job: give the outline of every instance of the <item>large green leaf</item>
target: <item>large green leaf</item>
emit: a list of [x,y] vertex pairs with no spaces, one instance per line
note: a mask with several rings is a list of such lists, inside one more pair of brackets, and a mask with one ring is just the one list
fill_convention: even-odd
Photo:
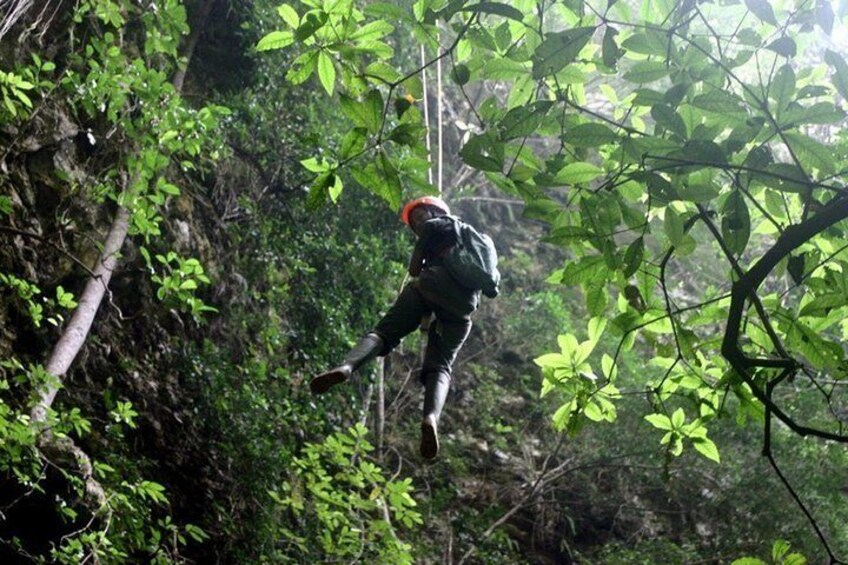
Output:
[[774,26],[778,26],[778,23],[773,10],[771,4],[768,0],[745,0],[745,4],[750,11],[759,19]]
[[483,66],[480,72],[480,77],[484,79],[499,80],[512,80],[528,72],[529,70],[524,63],[504,58],[494,58],[486,61]]
[[790,132],[785,135],[789,144],[805,169],[811,167],[817,170],[823,175],[828,176],[834,173],[836,168],[836,162],[830,148],[820,142],[815,140],[808,136],[798,133]]
[[349,38],[358,42],[364,42],[377,40],[382,38],[389,34],[394,30],[393,26],[384,20],[377,20],[364,25],[361,27],[357,28],[355,32],[351,34]]
[[769,93],[771,98],[777,102],[778,110],[781,111],[788,106],[789,102],[793,99],[793,95],[795,94],[796,84],[795,72],[789,64],[785,64],[779,68],[770,86]]
[[651,115],[654,119],[657,125],[670,132],[684,139],[688,137],[686,125],[680,115],[672,108],[665,104],[659,104],[652,107],[651,111]]
[[547,113],[554,103],[551,101],[537,101],[528,105],[520,106],[509,111],[498,124],[499,138],[503,141],[524,137],[532,134],[537,130],[544,120]]
[[326,52],[323,50],[319,52],[318,57],[317,66],[319,78],[322,85],[329,95],[333,94],[336,76],[336,71],[332,59],[328,56]]
[[504,149],[503,144],[494,137],[490,132],[484,134],[472,136],[459,152],[461,159],[470,166],[485,171],[502,172],[504,165]]
[[664,218],[664,231],[669,240],[670,244],[675,247],[679,247],[683,241],[685,235],[684,225],[680,215],[670,206],[665,209]]
[[615,38],[619,31],[608,25],[606,28],[602,42],[602,60],[605,66],[609,67],[611,69],[615,69],[617,63],[623,52],[619,47]]
[[640,236],[629,245],[625,253],[623,264],[623,275],[628,278],[637,272],[638,269],[641,265],[644,255],[644,239]]
[[603,170],[593,164],[584,162],[578,162],[576,163],[571,163],[565,166],[556,173],[554,182],[558,185],[567,185],[584,184],[592,181],[603,175]]
[[494,2],[480,2],[482,3],[475,4],[462,8],[461,11],[468,11],[498,15],[515,20],[519,22],[523,21],[524,15],[521,11],[514,7],[507,4]]
[[779,38],[767,45],[766,48],[775,52],[785,57],[790,58],[794,57],[797,53],[797,46],[795,41],[790,36],[786,36]]
[[781,123],[790,126],[806,124],[831,124],[839,122],[845,119],[846,113],[831,102],[818,102],[810,106],[803,106],[799,104],[792,104],[781,117]]
[[750,217],[744,197],[740,191],[736,190],[729,194],[722,207],[721,212],[721,228],[722,236],[730,251],[737,255],[741,255],[747,245],[750,236],[751,228]]
[[844,99],[848,99],[848,64],[840,54],[834,51],[828,49],[825,53],[825,62],[833,68],[832,82],[839,93]]
[[667,35],[658,30],[648,29],[647,31],[635,33],[622,42],[621,47],[627,50],[640,54],[658,56],[664,57],[668,55],[669,43],[669,39]]
[[620,138],[614,131],[604,124],[594,123],[585,123],[567,129],[565,134],[563,135],[562,140],[576,147],[598,147],[608,144],[617,142]]
[[339,153],[340,159],[345,159],[361,152],[365,149],[367,138],[367,130],[362,127],[357,127],[350,130],[343,138],[340,146]]
[[256,47],[257,51],[264,51],[280,49],[284,48],[294,43],[294,35],[292,31],[272,31],[266,35],[258,42]]
[[606,275],[609,271],[603,256],[598,255],[582,257],[574,261],[570,261],[563,270],[561,278],[561,283],[567,285],[576,285],[586,283],[598,283],[604,280]]
[[727,115],[738,115],[745,114],[746,110],[742,99],[730,92],[723,90],[714,89],[706,93],[700,94],[694,97],[692,101],[692,105],[700,109]]
[[533,64],[532,75],[534,79],[542,78],[556,73],[567,65],[575,61],[579,53],[591,38],[596,28],[592,27],[577,27],[569,30],[547,34],[546,38],[536,49],[532,58]]
[[368,92],[360,102],[344,94],[340,94],[339,100],[342,112],[358,126],[366,128],[371,133],[377,133],[382,122],[382,117],[384,108],[382,96],[378,90],[374,89]]
[[623,78],[631,82],[638,83],[647,83],[655,81],[665,77],[669,74],[669,69],[665,63],[658,61],[642,61],[633,65],[628,71],[624,73]]

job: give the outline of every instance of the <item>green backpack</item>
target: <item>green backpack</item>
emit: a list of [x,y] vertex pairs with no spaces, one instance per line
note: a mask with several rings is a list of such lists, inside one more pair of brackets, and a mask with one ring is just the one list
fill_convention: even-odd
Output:
[[495,298],[499,292],[500,273],[497,268],[498,257],[493,241],[488,235],[479,233],[474,227],[453,216],[448,216],[453,222],[456,235],[456,243],[450,250],[444,258],[445,266],[456,281],[466,288],[477,291],[482,291],[488,298]]

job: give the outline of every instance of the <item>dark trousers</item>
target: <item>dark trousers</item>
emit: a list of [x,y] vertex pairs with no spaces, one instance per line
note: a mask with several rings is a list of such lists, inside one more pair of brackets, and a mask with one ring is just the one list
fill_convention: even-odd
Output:
[[380,355],[385,355],[398,345],[402,338],[416,330],[424,316],[434,313],[436,321],[430,324],[427,345],[421,373],[421,378],[430,373],[443,372],[450,377],[452,365],[472,326],[469,315],[459,315],[427,300],[413,284],[409,284],[401,292],[394,303],[372,331],[384,340],[385,346]]

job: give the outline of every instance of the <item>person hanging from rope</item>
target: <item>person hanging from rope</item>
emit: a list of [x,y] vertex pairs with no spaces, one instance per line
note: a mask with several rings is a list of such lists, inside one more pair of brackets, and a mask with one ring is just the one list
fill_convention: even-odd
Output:
[[497,267],[497,256],[492,240],[451,214],[448,206],[441,198],[426,196],[409,201],[402,210],[401,219],[418,237],[409,263],[408,272],[414,279],[403,288],[393,304],[377,325],[352,348],[340,365],[313,378],[309,385],[313,394],[323,394],[336,385],[345,382],[364,364],[377,356],[385,356],[407,335],[413,332],[422,321],[434,316],[436,321],[429,325],[427,343],[420,374],[425,393],[421,432],[420,453],[424,459],[433,460],[439,452],[438,422],[450,388],[452,365],[472,326],[471,315],[478,307],[481,292],[491,298],[497,297],[500,277]]

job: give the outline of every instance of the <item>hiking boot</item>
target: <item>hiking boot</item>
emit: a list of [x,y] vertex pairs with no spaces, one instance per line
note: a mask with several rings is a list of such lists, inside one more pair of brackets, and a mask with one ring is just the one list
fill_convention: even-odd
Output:
[[441,371],[427,374],[424,379],[425,385],[424,413],[421,428],[420,454],[424,459],[431,460],[437,456],[439,451],[438,428],[439,419],[446,400],[450,385],[450,374]]
[[359,343],[347,354],[342,364],[313,378],[310,382],[310,389],[313,394],[324,394],[331,388],[348,380],[352,374],[364,364],[378,355],[383,348],[384,344],[382,338],[375,334],[369,333],[361,339]]
[[424,416],[421,426],[421,441],[419,450],[422,457],[427,460],[433,460],[438,454],[439,450],[438,429],[437,431],[438,424],[437,419],[431,414]]

